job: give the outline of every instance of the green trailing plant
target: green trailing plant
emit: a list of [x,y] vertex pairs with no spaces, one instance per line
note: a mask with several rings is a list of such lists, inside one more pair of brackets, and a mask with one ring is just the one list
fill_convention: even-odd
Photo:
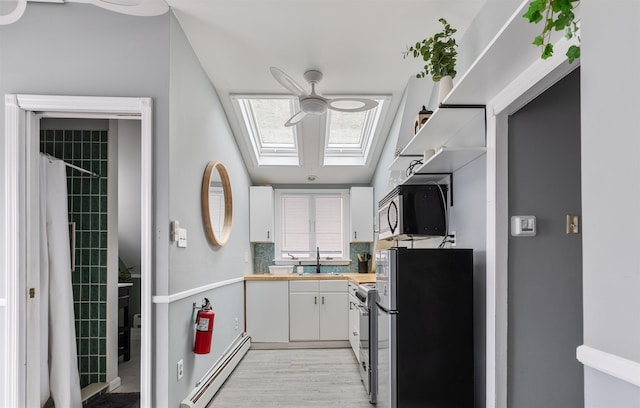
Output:
[[[537,23],[544,21],[543,29],[542,33],[534,38],[533,44],[542,47],[541,59],[547,59],[553,55],[553,44],[549,43],[552,31],[560,31],[565,30],[565,36],[568,40],[575,36],[580,42],[579,32],[579,28],[574,11],[579,4],[581,0],[533,0],[529,5],[528,11],[521,17],[528,19],[530,23]],[[571,45],[566,53],[569,63],[580,57],[580,45]]]
[[423,78],[430,74],[434,82],[438,82],[443,77],[448,75],[454,78],[456,74],[455,68],[457,53],[456,49],[457,45],[453,35],[457,30],[451,27],[443,17],[437,20],[444,25],[443,30],[432,37],[423,40],[408,48],[403,53],[403,58],[410,56],[417,58],[422,58],[425,62],[422,72],[416,75],[417,78]]

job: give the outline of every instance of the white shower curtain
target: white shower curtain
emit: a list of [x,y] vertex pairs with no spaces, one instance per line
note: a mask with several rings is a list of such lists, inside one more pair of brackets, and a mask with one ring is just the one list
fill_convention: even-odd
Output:
[[81,408],[82,404],[78,371],[71,271],[68,223],[68,205],[66,172],[64,162],[41,156],[40,181],[41,212],[40,277],[42,295],[41,300],[41,386],[40,390],[41,406],[51,396],[56,408]]

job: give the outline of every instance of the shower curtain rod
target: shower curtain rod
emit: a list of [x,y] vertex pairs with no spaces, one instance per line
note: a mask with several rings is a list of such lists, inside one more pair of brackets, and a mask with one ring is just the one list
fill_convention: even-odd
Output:
[[46,153],[40,153],[52,159],[54,159],[62,161],[65,166],[72,168],[86,174],[92,175],[90,176],[94,177],[100,177],[100,175],[96,173],[90,171],[78,166],[69,163],[50,154]]

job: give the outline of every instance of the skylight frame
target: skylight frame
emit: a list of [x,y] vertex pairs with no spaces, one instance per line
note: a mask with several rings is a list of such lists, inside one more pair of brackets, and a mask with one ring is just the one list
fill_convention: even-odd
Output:
[[292,132],[293,145],[285,144],[265,144],[261,136],[256,117],[251,101],[256,99],[281,100],[289,100],[291,108],[291,116],[299,110],[299,103],[297,98],[291,95],[275,94],[235,94],[230,96],[239,119],[243,133],[249,140],[256,163],[260,166],[275,166],[279,165],[290,166],[300,166],[300,147],[298,131],[295,126],[287,128]]
[[324,134],[323,166],[365,166],[367,162],[375,137],[379,133],[382,114],[386,109],[390,99],[390,95],[334,95],[326,97],[343,97],[366,98],[375,99],[379,105],[375,108],[365,112],[365,117],[361,130],[360,143],[356,146],[353,144],[345,144],[339,147],[329,146],[329,144],[332,116],[337,113],[328,109],[324,126]]

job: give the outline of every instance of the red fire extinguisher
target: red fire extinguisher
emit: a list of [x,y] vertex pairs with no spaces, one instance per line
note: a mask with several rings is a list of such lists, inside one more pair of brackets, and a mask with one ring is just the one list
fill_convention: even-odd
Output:
[[206,354],[210,353],[212,338],[215,313],[212,310],[211,305],[208,299],[205,297],[201,309],[198,311],[196,319],[196,332],[194,348],[194,353],[199,354]]

